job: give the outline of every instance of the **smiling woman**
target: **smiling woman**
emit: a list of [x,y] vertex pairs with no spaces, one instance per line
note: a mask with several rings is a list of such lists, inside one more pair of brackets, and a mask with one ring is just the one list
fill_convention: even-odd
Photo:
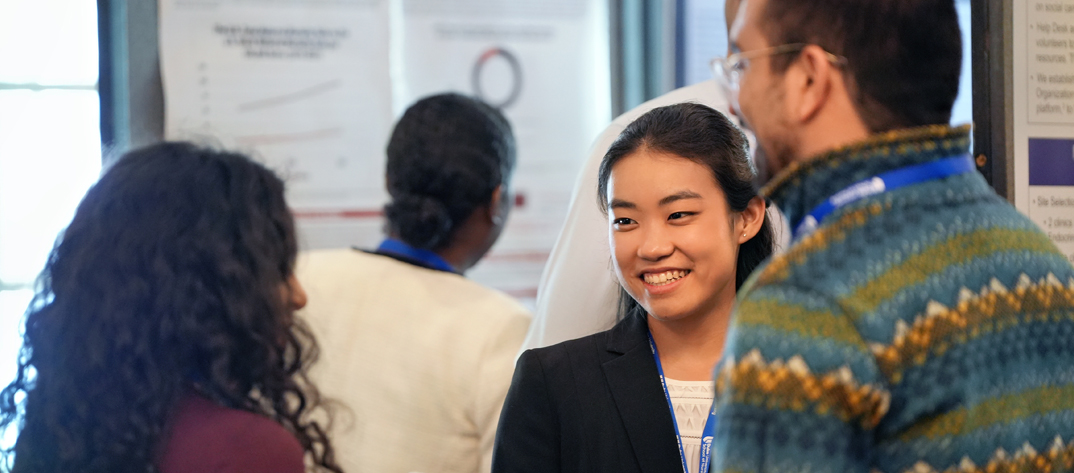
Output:
[[711,373],[721,353],[736,292],[749,274],[772,252],[773,236],[763,201],[756,193],[745,137],[721,113],[702,105],[687,103],[654,109],[628,126],[604,156],[598,176],[600,206],[607,212],[615,273],[623,290],[618,324],[606,332],[523,353],[503,410],[493,460],[493,472],[582,471],[635,472],[708,471],[703,441],[716,422],[710,412],[712,393]]
[[[623,298],[624,316],[652,316],[651,329],[658,345],[663,345],[664,330],[690,324],[686,333],[707,334],[724,332],[736,291],[736,261],[739,246],[759,230],[763,220],[764,204],[760,198],[755,198],[740,212],[732,212],[722,190],[704,164],[645,146],[620,159],[611,169],[606,194],[611,197],[609,206],[610,242],[614,254],[616,275],[627,296]],[[665,369],[671,378],[687,380],[708,380],[719,349],[709,352],[708,360],[695,360],[689,356],[685,361],[697,361],[687,365],[669,363],[673,351],[665,349]],[[722,337],[706,337],[701,341],[720,346]],[[698,324],[706,324],[709,330],[699,330]]]

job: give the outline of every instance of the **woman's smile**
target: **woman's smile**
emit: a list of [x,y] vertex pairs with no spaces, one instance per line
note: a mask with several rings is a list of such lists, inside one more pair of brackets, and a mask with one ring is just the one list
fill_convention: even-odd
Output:
[[647,292],[652,295],[666,294],[671,292],[687,277],[693,272],[691,270],[683,269],[666,269],[660,268],[653,270],[648,270],[641,273],[639,277],[644,283]]
[[621,159],[612,169],[608,188],[610,241],[623,287],[651,316],[672,319],[714,313],[734,298],[735,265],[727,263],[736,260],[738,246],[734,225],[737,221],[710,170],[697,162],[674,155],[644,148]]

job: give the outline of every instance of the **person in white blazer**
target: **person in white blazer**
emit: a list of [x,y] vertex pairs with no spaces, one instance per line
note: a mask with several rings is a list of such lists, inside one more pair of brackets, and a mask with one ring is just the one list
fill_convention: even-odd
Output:
[[510,125],[500,112],[477,100],[455,94],[443,94],[424,98],[411,106],[397,123],[388,146],[386,176],[391,201],[385,208],[388,236],[373,252],[354,249],[315,251],[300,255],[296,274],[309,295],[304,313],[321,345],[321,359],[311,375],[325,396],[343,403],[339,421],[330,432],[343,470],[391,473],[473,473],[490,471],[491,455],[499,415],[512,375],[515,360],[530,321],[530,313],[511,297],[465,278],[463,274],[484,256],[500,234],[510,208],[509,180],[515,163],[515,145]]

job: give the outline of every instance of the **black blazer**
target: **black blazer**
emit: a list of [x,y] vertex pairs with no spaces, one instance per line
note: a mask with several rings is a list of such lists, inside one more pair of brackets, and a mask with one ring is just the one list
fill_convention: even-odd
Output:
[[501,413],[493,454],[492,473],[549,472],[669,473],[683,470],[672,418],[648,341],[648,330],[645,320],[639,317],[628,317],[608,331],[544,348],[524,351],[517,363],[511,386]]

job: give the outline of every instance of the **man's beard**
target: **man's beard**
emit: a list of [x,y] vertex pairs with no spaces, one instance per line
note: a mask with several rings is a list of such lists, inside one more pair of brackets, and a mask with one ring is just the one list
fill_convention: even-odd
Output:
[[787,127],[783,127],[783,133],[777,133],[775,137],[769,136],[764,139],[753,129],[749,127],[743,119],[743,127],[751,130],[756,137],[757,146],[753,148],[751,158],[756,172],[755,183],[758,188],[762,188],[793,161],[795,147],[785,132]]
[[[751,131],[755,137],[757,145],[753,151],[753,163],[756,170],[756,184],[758,188],[762,188],[790,164],[794,161],[797,144],[790,132],[791,128],[786,118],[781,116],[770,117],[764,122],[766,127],[763,133],[758,131],[746,118],[744,113],[739,113],[740,122],[742,127]],[[783,94],[774,87],[767,91],[768,113],[777,113],[783,109]]]
[[770,173],[767,155],[759,145],[754,148],[751,158],[756,171],[755,178],[755,184],[758,189],[771,180],[772,174]]
[[782,133],[763,141],[759,138],[759,146],[755,155],[758,163],[763,162],[763,172],[761,164],[758,167],[758,180],[762,187],[778,175],[794,161],[794,154],[795,145],[786,132],[785,127]]

